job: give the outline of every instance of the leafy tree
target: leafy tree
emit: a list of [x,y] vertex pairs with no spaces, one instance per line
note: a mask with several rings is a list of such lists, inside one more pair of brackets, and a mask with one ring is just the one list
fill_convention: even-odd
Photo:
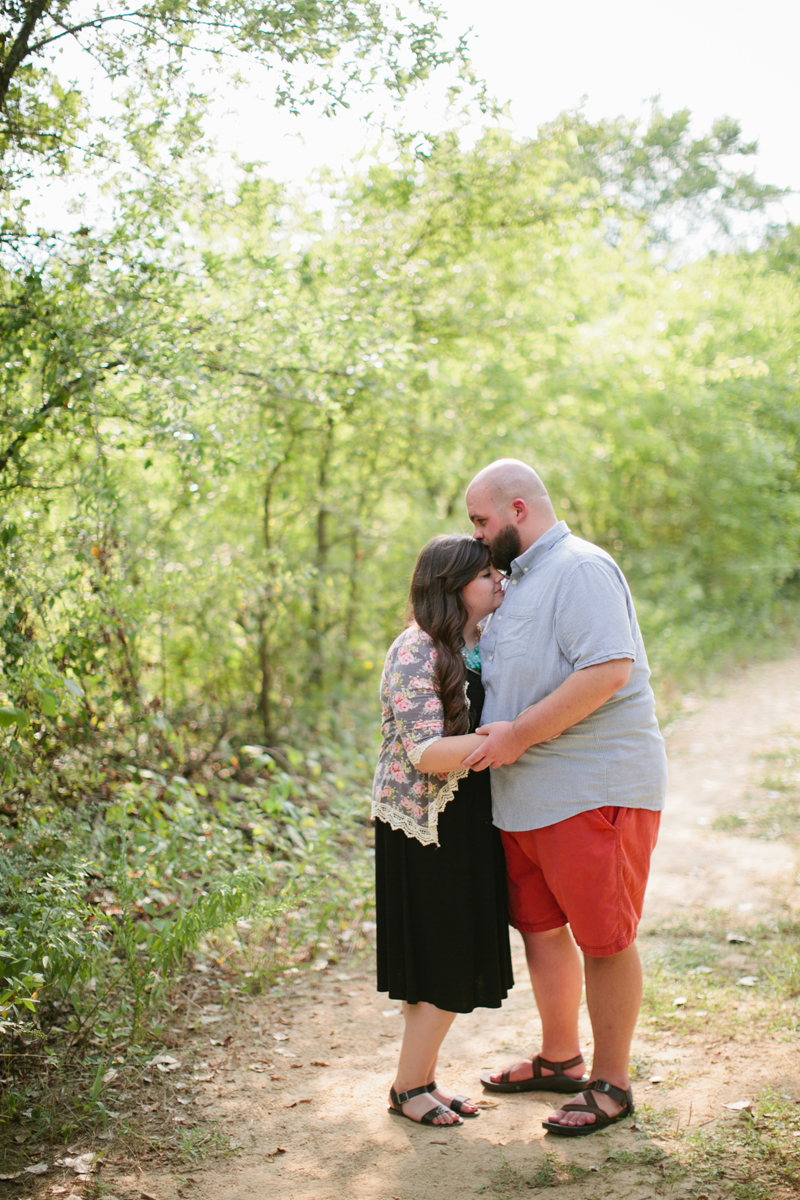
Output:
[[563,136],[566,161],[566,178],[580,180],[593,179],[609,204],[610,228],[616,231],[619,222],[638,214],[651,245],[685,236],[704,228],[730,234],[737,216],[765,213],[769,206],[786,194],[786,190],[756,180],[752,165],[759,144],[742,140],[740,123],[727,116],[715,120],[709,133],[694,138],[690,132],[691,112],[687,108],[666,114],[654,100],[648,123],[621,117],[590,122],[581,111],[560,115],[550,128],[555,136]]
[[277,73],[276,101],[294,107],[321,92],[330,111],[345,103],[349,91],[385,88],[401,96],[412,82],[426,78],[433,68],[456,57],[464,61],[463,43],[452,52],[443,46],[436,7],[427,0],[417,0],[409,7],[396,9],[389,24],[380,4],[367,0],[294,0],[287,4],[252,5],[246,0],[206,0],[200,7],[182,3],[105,4],[88,11],[73,0],[4,0],[2,12],[5,27],[0,42],[0,104],[3,159],[16,149],[64,164],[64,149],[73,143],[86,118],[91,99],[75,88],[64,89],[45,64],[48,53],[68,39],[111,80],[124,79],[145,90],[147,101],[155,106],[157,116],[175,99],[194,59],[204,56],[219,69],[229,62],[255,62]]

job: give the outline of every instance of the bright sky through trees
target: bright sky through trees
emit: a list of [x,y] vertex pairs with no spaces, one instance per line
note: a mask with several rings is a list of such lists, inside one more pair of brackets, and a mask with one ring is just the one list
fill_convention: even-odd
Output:
[[[667,112],[687,107],[693,112],[695,134],[709,128],[714,118],[728,114],[742,123],[745,140],[759,140],[758,172],[760,179],[800,191],[800,140],[795,119],[800,108],[800,77],[795,60],[800,39],[800,6],[792,0],[767,0],[756,6],[744,0],[675,0],[669,7],[632,0],[574,0],[566,6],[536,0],[442,0],[454,38],[472,26],[471,53],[476,70],[500,102],[508,101],[516,134],[528,136],[562,110],[576,107],[585,95],[588,117],[636,116],[656,94]],[[321,164],[336,166],[354,156],[365,144],[360,117],[374,105],[374,99],[330,121],[310,112],[295,118],[260,105],[252,92],[242,91],[230,99],[236,115],[217,126],[225,142],[268,158],[275,173],[298,182]],[[426,127],[424,102],[411,100],[411,111],[421,129]],[[790,197],[787,209],[795,220],[800,216],[800,202]]]

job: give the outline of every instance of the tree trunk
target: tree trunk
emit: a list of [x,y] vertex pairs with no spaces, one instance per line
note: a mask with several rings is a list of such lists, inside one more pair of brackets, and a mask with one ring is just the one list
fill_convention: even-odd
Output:
[[263,500],[263,542],[265,557],[264,582],[257,614],[258,646],[258,660],[260,677],[259,701],[258,706],[262,724],[264,745],[272,746],[275,735],[275,727],[272,696],[274,680],[274,669],[271,640],[269,631],[271,611],[275,595],[276,564],[271,526],[273,491],[278,475],[289,459],[295,436],[293,430],[282,456],[270,469],[265,480]]
[[349,537],[349,557],[347,599],[340,660],[339,680],[344,682],[351,672],[350,646],[355,626],[360,596],[360,564],[363,558],[361,546],[359,524],[354,524]]
[[334,428],[333,419],[330,415],[326,423],[318,470],[318,507],[316,529],[315,570],[311,585],[309,644],[311,658],[309,670],[309,683],[315,690],[322,687],[324,676],[323,652],[324,648],[323,628],[324,618],[322,598],[330,548],[328,529],[329,510],[326,503],[327,497],[328,474],[333,443]]

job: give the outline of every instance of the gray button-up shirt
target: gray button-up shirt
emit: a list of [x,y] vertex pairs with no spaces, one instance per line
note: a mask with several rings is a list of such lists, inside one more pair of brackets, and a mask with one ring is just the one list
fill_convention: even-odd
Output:
[[545,827],[596,807],[619,806],[657,810],[663,809],[666,785],[666,754],[656,717],[648,663],[628,585],[618,566],[605,551],[572,535],[562,520],[514,561],[503,602],[484,627],[480,644],[485,700],[482,723],[511,719],[555,690],[574,671],[616,659],[634,660],[628,683],[601,707],[553,741],[530,747],[514,764],[491,770],[494,823],[503,830],[516,831]]

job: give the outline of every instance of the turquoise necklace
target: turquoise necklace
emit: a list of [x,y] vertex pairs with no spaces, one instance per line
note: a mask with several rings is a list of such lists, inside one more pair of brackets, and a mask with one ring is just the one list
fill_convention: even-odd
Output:
[[467,668],[480,674],[481,670],[481,662],[479,644],[476,644],[475,648],[471,650],[466,647],[466,645],[462,646],[461,652],[466,664]]

